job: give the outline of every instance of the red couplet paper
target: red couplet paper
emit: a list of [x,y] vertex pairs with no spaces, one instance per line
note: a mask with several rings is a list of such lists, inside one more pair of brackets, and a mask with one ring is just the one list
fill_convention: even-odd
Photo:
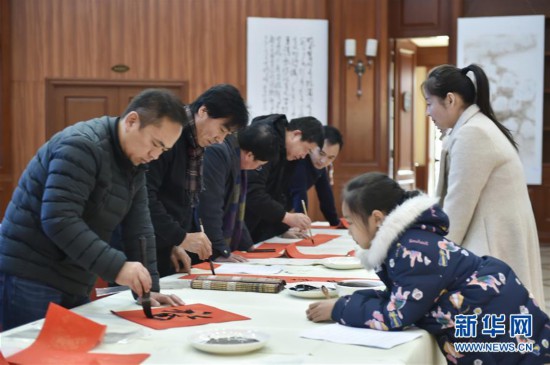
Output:
[[6,360],[1,351],[0,352],[0,365],[9,365],[8,361]]
[[294,243],[295,245],[300,246],[317,246],[319,245],[340,237],[340,235],[322,234],[316,234],[312,236],[313,240],[313,243],[310,238],[306,238]]
[[[211,270],[210,265],[211,264],[207,261],[201,263],[193,265],[192,267],[194,268],[206,270],[210,271]],[[213,263],[214,268],[217,268],[221,266],[221,264],[215,264]]]
[[103,338],[107,327],[81,316],[54,303],[50,302],[43,327],[34,343],[24,350],[11,356],[7,359],[10,363],[19,364],[91,364],[139,364],[147,358],[149,354],[118,355],[94,353],[87,353],[99,344]]
[[202,304],[193,304],[174,307],[168,307],[152,308],[154,318],[146,318],[143,313],[142,309],[136,310],[113,312],[115,314],[126,319],[157,330],[179,327],[203,325],[204,324],[217,323],[244,320],[247,320],[251,318],[234,313],[222,310],[218,308]]
[[271,243],[264,243],[253,249],[274,249],[274,252],[258,252],[250,251],[252,252],[240,251],[234,251],[233,253],[237,254],[249,259],[268,258],[275,258],[280,257],[284,255],[287,244]]
[[10,364],[17,365],[54,365],[67,364],[90,365],[135,365],[140,364],[150,356],[149,354],[112,354],[64,351],[48,349],[45,349],[39,353],[32,354],[26,354],[16,359],[13,359],[17,354],[9,358]]

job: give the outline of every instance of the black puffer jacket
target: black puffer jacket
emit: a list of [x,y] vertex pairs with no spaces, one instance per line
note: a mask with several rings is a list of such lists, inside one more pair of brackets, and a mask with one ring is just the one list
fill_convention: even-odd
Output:
[[294,172],[296,161],[287,161],[286,156],[285,140],[288,123],[286,116],[282,114],[274,114],[255,118],[251,123],[268,123],[276,130],[279,143],[279,155],[277,159],[268,163],[257,169],[248,172],[248,183],[247,200],[245,216],[245,221],[254,243],[283,233],[290,228],[282,222],[288,208],[287,193],[290,180]]
[[161,276],[171,275],[175,272],[170,259],[172,248],[180,244],[185,238],[188,232],[192,231],[193,210],[191,196],[186,187],[187,171],[189,160],[189,151],[190,147],[187,141],[192,131],[187,127],[172,148],[160,156],[160,158],[150,163],[147,173],[147,188],[150,212],[155,231],[157,250],[158,268]]
[[[87,295],[95,283],[96,275],[108,281],[114,281],[125,261],[141,261],[141,253],[138,238],[143,235],[147,238],[148,268],[152,275],[154,292],[159,290],[153,229],[149,213],[143,168],[134,167],[121,149],[117,132],[118,118],[103,117],[73,125],[56,134],[41,148],[24,171],[5,214],[0,233],[0,271],[9,274],[42,282],[66,293],[76,295]],[[108,245],[114,228],[121,223],[125,254]]]

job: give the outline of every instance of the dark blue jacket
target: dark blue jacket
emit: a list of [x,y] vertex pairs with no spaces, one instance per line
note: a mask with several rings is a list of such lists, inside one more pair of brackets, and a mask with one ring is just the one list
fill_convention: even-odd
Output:
[[295,212],[299,212],[303,213],[302,200],[308,205],[307,192],[314,185],[319,201],[321,211],[331,226],[338,226],[340,223],[335,205],[334,197],[328,174],[326,168],[320,169],[315,168],[309,155],[305,159],[296,161],[296,165],[293,176],[290,182],[289,192],[292,208]]
[[[205,149],[203,176],[205,190],[201,192],[199,202],[198,211],[204,225],[205,233],[211,241],[215,256],[229,257],[232,250],[225,239],[232,237],[235,226],[235,219],[239,219],[232,210],[233,195],[237,179],[241,173],[240,158],[240,150],[235,136],[229,135],[223,143],[210,146]],[[234,245],[240,250],[246,250],[251,247],[253,243],[245,223],[241,231],[241,240]],[[229,224],[228,231],[224,231],[224,225]],[[232,222],[227,222],[228,218]]]
[[248,188],[245,221],[254,242],[258,242],[283,233],[290,227],[282,222],[289,205],[287,199],[289,182],[293,174],[296,161],[287,161],[285,144],[286,132],[288,122],[285,115],[279,114],[274,114],[255,118],[251,123],[268,123],[276,130],[279,147],[279,155],[277,159],[271,161],[257,169],[248,172]]
[[[56,134],[40,148],[23,173],[7,209],[2,223],[0,237],[0,271],[13,275],[41,282],[68,294],[84,296],[89,294],[98,276],[113,283],[125,261],[141,261],[139,236],[146,236],[148,243],[148,268],[152,275],[154,292],[159,290],[154,243],[154,235],[149,213],[143,167],[134,167],[121,148],[117,132],[118,118],[104,117],[73,125]],[[108,243],[115,227],[121,224],[124,252],[112,248]]]
[[[338,300],[332,312],[332,318],[339,323],[355,327],[364,327],[382,330],[399,330],[412,325],[425,329],[436,337],[438,345],[450,364],[541,364],[550,360],[548,349],[550,338],[550,320],[535,302],[530,294],[507,264],[489,256],[480,257],[446,239],[449,223],[447,215],[435,203],[435,199],[419,196],[406,201],[387,216],[372,242],[369,250],[361,250],[358,255],[367,268],[374,268],[387,287],[387,291],[371,290],[362,290]],[[510,352],[456,352],[453,343],[472,342],[531,342],[535,351],[525,354]],[[519,336],[515,339],[508,336],[510,315],[532,314],[532,337]],[[477,315],[476,338],[455,337],[455,322],[458,315]],[[488,314],[505,315],[505,333],[492,338],[489,334],[483,334],[483,316]]]

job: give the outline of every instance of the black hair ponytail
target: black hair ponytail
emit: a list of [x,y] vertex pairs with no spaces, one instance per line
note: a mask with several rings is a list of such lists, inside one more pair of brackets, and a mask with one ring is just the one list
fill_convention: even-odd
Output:
[[477,64],[472,64],[460,70],[462,74],[467,77],[467,74],[470,70],[474,74],[476,82],[476,103],[479,107],[482,113],[488,117],[506,137],[517,151],[518,148],[517,143],[514,139],[511,131],[498,121],[492,108],[490,101],[490,90],[488,78],[483,70]]
[[[481,67],[475,64],[471,64],[461,69],[451,65],[442,65],[437,67],[430,71],[427,80],[423,82],[422,87],[425,92],[443,99],[446,97],[449,92],[456,93],[461,96],[466,105],[478,104],[481,112],[487,116],[507,138],[517,151],[517,143],[516,143],[510,130],[500,123],[497,119],[490,103],[490,95],[489,82],[485,73]],[[475,84],[467,75],[471,71],[475,77]]]

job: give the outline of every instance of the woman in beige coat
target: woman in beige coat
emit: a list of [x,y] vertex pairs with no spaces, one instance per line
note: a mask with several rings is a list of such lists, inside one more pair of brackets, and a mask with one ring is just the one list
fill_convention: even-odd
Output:
[[[537,230],[521,163],[517,151],[517,146],[509,130],[497,121],[490,103],[488,78],[478,65],[470,65],[462,69],[449,65],[442,65],[432,70],[422,86],[427,103],[427,112],[439,129],[448,131],[443,146],[437,193],[440,198],[440,203],[450,219],[450,231],[448,238],[479,255],[488,255],[501,259],[511,266],[525,286],[530,290],[539,306],[545,308],[539,245]],[[475,86],[468,74],[475,78]]]

